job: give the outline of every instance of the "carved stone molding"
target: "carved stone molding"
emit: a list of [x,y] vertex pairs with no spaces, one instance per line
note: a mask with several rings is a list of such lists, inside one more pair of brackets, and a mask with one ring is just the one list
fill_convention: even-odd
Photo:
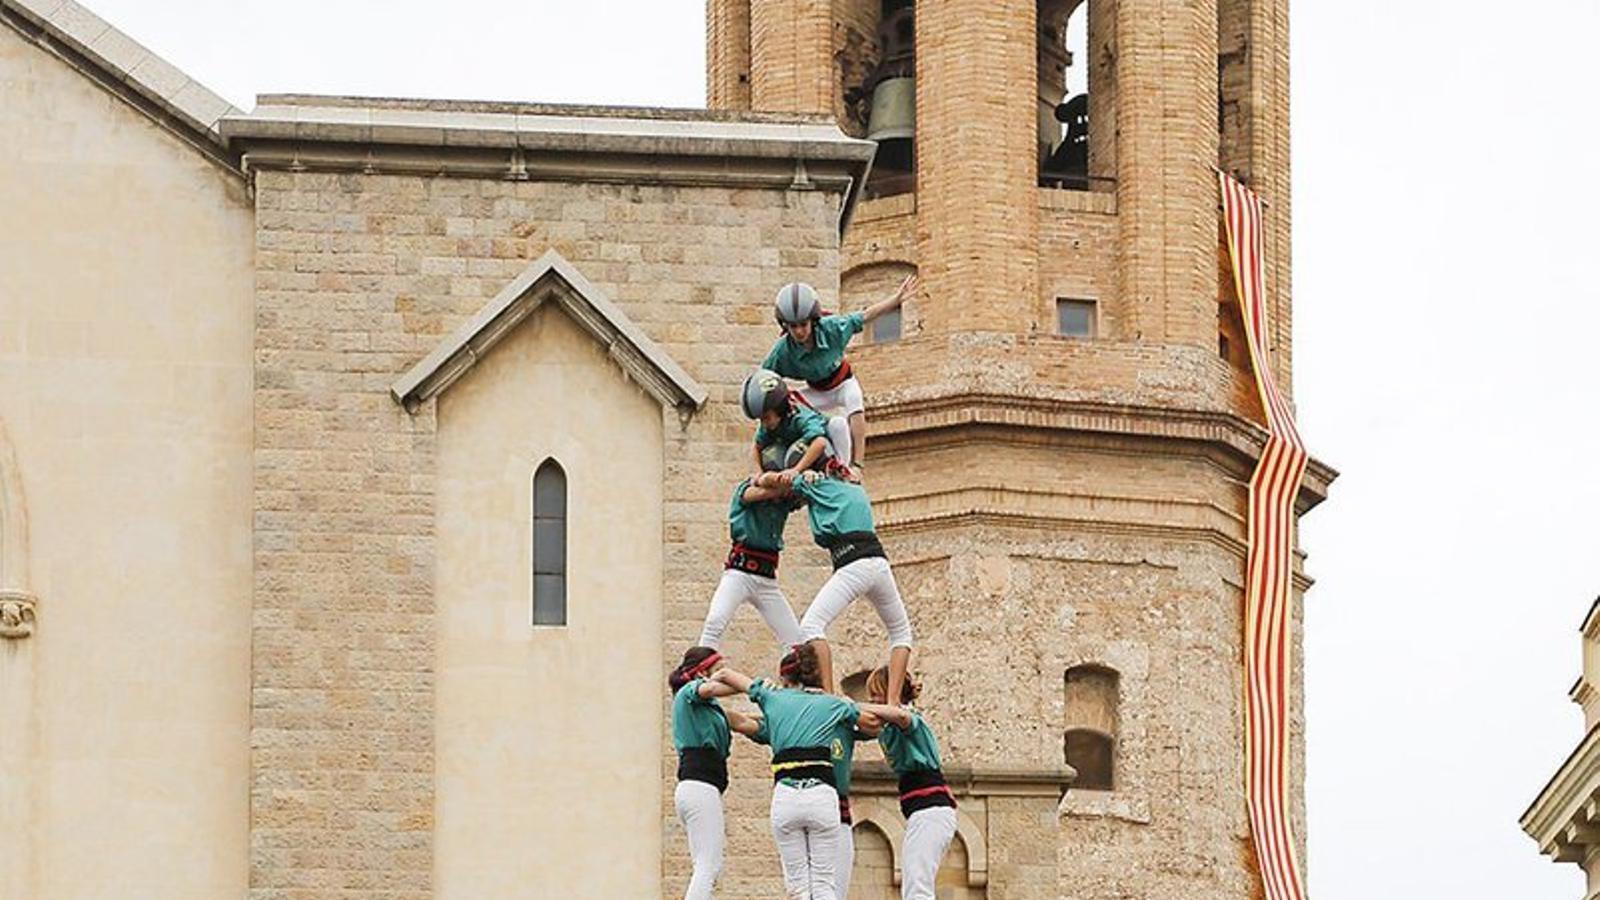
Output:
[[0,590],[0,638],[19,639],[30,637],[33,633],[35,625],[36,597],[20,591]]

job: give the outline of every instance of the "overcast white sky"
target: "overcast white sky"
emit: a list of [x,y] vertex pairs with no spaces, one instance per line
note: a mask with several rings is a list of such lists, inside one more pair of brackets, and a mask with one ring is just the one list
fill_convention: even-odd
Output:
[[[1583,893],[1578,868],[1542,859],[1515,821],[1582,734],[1581,716],[1564,694],[1580,670],[1577,624],[1600,588],[1600,422],[1600,313],[1596,99],[1600,83],[1600,1],[1531,0],[1516,7],[1476,0],[1395,0],[1370,4],[1298,0],[1293,7],[1297,395],[1304,432],[1315,454],[1343,471],[1330,502],[1306,518],[1301,539],[1317,581],[1308,609],[1310,880],[1318,900],[1572,900]],[[702,0],[595,2],[457,0],[449,4],[362,0],[87,0],[96,11],[245,109],[257,93],[284,91],[691,106],[703,105]]]

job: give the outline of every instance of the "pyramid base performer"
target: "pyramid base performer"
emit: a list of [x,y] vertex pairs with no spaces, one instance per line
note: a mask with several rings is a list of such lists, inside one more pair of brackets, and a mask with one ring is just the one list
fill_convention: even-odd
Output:
[[836,892],[838,845],[841,833],[839,797],[834,780],[832,741],[839,739],[841,728],[852,729],[861,718],[855,703],[822,692],[816,653],[805,644],[786,655],[780,665],[781,689],[725,668],[715,676],[719,682],[747,693],[763,712],[763,733],[771,747],[774,788],[771,809],[771,824],[783,868],[786,896],[792,900],[843,900]]
[[[878,735],[878,723],[868,716],[860,719],[855,726],[842,722],[836,726],[830,746],[834,785],[839,797],[839,813],[840,831],[834,861],[834,892],[841,899],[848,897],[855,855],[852,810],[850,800],[854,751],[857,741],[875,739]],[[770,740],[763,721],[751,738],[755,743],[769,744]]]
[[[859,596],[871,603],[887,630],[890,649],[890,697],[899,697],[914,642],[909,617],[882,544],[877,537],[868,496],[860,484],[810,471],[788,481],[789,490],[806,503],[814,541],[829,551],[834,571],[819,591],[800,621],[801,639],[817,651],[824,689],[833,692],[832,658],[825,630]],[[780,489],[786,485],[781,473],[767,473],[756,483]]]
[[902,900],[934,900],[937,871],[957,830],[956,801],[943,776],[937,741],[923,717],[911,706],[919,691],[908,677],[898,697],[899,706],[887,706],[889,671],[883,666],[865,674],[865,693],[871,702],[859,704],[863,715],[881,719],[882,725],[877,736],[885,756],[898,777],[900,807],[906,822],[902,853]]
[[754,736],[760,721],[733,710],[723,711],[715,698],[733,696],[738,691],[710,677],[723,666],[723,657],[711,647],[691,647],[667,679],[673,696],[672,717],[673,740],[679,759],[674,797],[676,812],[687,836],[694,870],[685,894],[685,900],[711,900],[715,882],[723,866],[725,839],[724,813],[722,799],[728,783],[726,760],[730,751],[730,730]]
[[[698,644],[720,650],[723,635],[740,606],[747,603],[756,609],[781,645],[791,647],[801,642],[799,624],[776,579],[786,521],[797,502],[780,489],[756,487],[747,479],[734,489],[728,515],[731,546],[722,575],[712,599]],[[773,469],[768,458],[764,458],[764,465]]]

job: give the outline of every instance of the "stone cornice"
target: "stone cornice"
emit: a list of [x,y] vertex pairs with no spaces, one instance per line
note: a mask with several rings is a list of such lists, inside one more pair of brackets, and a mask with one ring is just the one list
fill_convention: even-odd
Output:
[[1541,852],[1559,861],[1581,862],[1588,848],[1600,846],[1600,728],[1592,728],[1555,774],[1520,820],[1521,827],[1537,842]]
[[874,144],[845,136],[834,124],[801,117],[786,121],[695,116],[673,119],[656,110],[629,117],[614,110],[470,111],[450,105],[436,107],[378,102],[363,107],[336,97],[319,106],[311,97],[300,103],[264,104],[250,113],[226,116],[218,125],[228,147],[243,153],[245,168],[439,175],[524,180],[735,186],[836,191],[844,195],[839,230],[846,228],[871,165]]
[[[1048,797],[1057,801],[1076,778],[1077,772],[1068,766],[1046,769],[958,766],[946,766],[942,771],[951,790],[959,796]],[[852,793],[868,796],[896,796],[898,792],[898,777],[886,763],[858,762],[852,767]]]
[[[962,391],[934,396],[883,401],[873,407],[873,439],[880,445],[976,428],[1044,430],[1105,438],[1134,448],[1152,441],[1182,441],[1220,449],[1237,464],[1244,477],[1264,448],[1267,436],[1265,429],[1236,415],[1223,411],[1134,406],[1077,400]],[[1304,513],[1324,500],[1337,472],[1322,462],[1311,459],[1297,501],[1297,512]]]
[[1595,640],[1600,640],[1600,598],[1597,598],[1590,607],[1580,627],[1580,632],[1586,639]]

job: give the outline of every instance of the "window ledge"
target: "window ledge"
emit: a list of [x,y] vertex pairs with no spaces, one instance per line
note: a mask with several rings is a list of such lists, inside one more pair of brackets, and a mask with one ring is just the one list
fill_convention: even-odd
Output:
[[888,195],[860,201],[853,216],[852,222],[857,225],[915,214],[917,208],[915,192],[907,192],[899,194]]
[[1089,191],[1053,188],[1039,188],[1038,193],[1038,206],[1042,209],[1112,215],[1117,214],[1117,194],[1112,191]]
[[1131,797],[1122,792],[1110,791],[1069,790],[1062,799],[1058,807],[1058,815],[1063,818],[1108,818],[1146,826],[1152,822],[1148,804],[1143,798]]

